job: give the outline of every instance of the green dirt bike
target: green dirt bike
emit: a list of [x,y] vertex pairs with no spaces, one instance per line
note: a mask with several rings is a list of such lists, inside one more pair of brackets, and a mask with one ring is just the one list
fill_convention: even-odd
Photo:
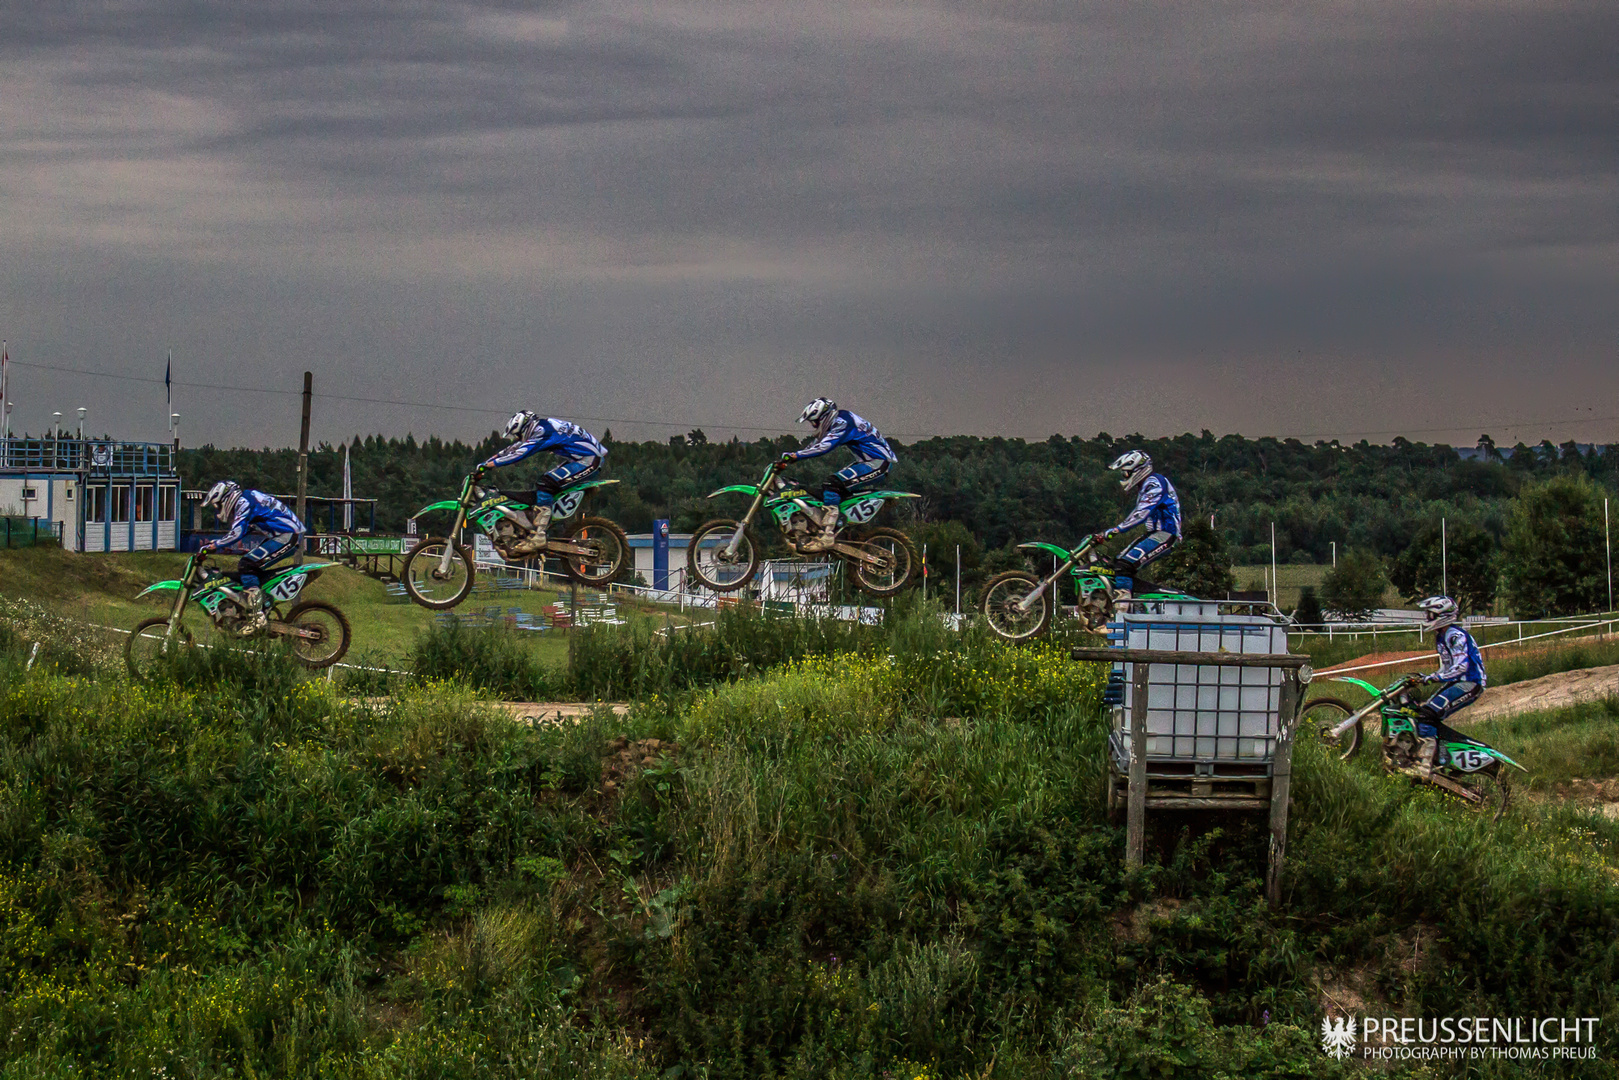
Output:
[[580,515],[576,522],[571,521],[591,489],[619,482],[615,480],[589,480],[563,489],[555,499],[545,550],[529,555],[514,555],[513,546],[535,532],[527,513],[534,508],[530,492],[510,492],[481,486],[475,472],[465,479],[458,497],[424,506],[414,517],[445,509],[455,515],[446,535],[425,537],[405,555],[400,575],[408,595],[415,603],[433,610],[448,610],[460,604],[471,593],[477,573],[473,549],[455,539],[468,524],[488,535],[495,550],[509,563],[559,556],[569,576],[584,585],[599,586],[617,579],[630,557],[628,537],[616,523],[604,518]]
[[[703,586],[720,593],[737,591],[753,580],[761,561],[762,545],[751,524],[761,507],[769,511],[795,554],[821,554],[802,550],[801,545],[817,533],[810,512],[818,513],[826,505],[801,485],[780,475],[784,465],[773,461],[758,485],[731,485],[710,493],[709,498],[734,492],[752,497],[752,503],[741,519],[714,519],[703,524],[693,533],[686,553],[690,575]],[[858,588],[875,598],[897,595],[910,580],[917,562],[910,540],[902,531],[886,527],[862,528],[872,521],[887,500],[917,498],[915,494],[896,491],[858,492],[842,502],[838,532],[829,554],[848,563]],[[851,535],[850,528],[863,527]]]
[[[1332,680],[1358,686],[1374,696],[1372,701],[1357,710],[1337,699],[1323,698],[1308,702],[1299,730],[1312,731],[1344,761],[1356,755],[1362,745],[1364,721],[1375,709],[1380,713],[1384,768],[1392,772],[1404,772],[1416,768],[1419,739],[1416,729],[1419,703],[1411,691],[1420,683],[1420,676],[1405,676],[1382,690],[1365,681],[1345,675]],[[1472,808],[1491,811],[1497,820],[1506,812],[1511,796],[1509,765],[1527,773],[1527,769],[1491,746],[1440,723],[1436,725],[1440,736],[1432,776],[1412,775],[1415,782],[1428,784],[1465,800]]]
[[[1077,617],[1086,631],[1100,633],[1114,616],[1113,584],[1115,571],[1108,557],[1094,549],[1093,538],[1087,537],[1073,550],[1038,541],[1018,545],[1018,550],[1047,552],[1061,562],[1045,579],[1023,570],[1007,571],[990,579],[985,586],[980,608],[991,630],[1004,640],[1023,641],[1048,632],[1058,605],[1057,588],[1063,574],[1070,571],[1078,600]],[[1136,578],[1132,601],[1188,600],[1192,598]]]
[[[207,564],[208,554],[199,551],[188,558],[181,579],[156,582],[142,591],[137,598],[162,591],[176,592],[170,614],[146,619],[135,627],[125,644],[126,665],[132,677],[144,681],[157,660],[177,649],[195,647],[194,635],[185,623],[184,610],[188,601],[195,600],[219,632],[240,638],[244,619],[248,615],[235,582]],[[247,636],[288,639],[299,662],[312,669],[328,668],[347,654],[352,632],[347,618],[336,606],[320,601],[299,601],[299,596],[306,585],[334,563],[292,565],[265,575],[260,586],[271,604],[266,627]]]

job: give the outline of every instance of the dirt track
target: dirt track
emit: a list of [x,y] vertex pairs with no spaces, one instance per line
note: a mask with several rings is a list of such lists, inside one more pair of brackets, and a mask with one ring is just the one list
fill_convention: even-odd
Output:
[[512,719],[534,725],[545,723],[577,722],[582,718],[603,705],[610,707],[615,714],[622,715],[629,709],[625,703],[543,702],[507,702],[494,703],[499,707],[508,711]]
[[1558,673],[1498,687],[1487,687],[1480,699],[1457,717],[1458,724],[1505,717],[1525,712],[1558,709],[1613,696],[1619,696],[1619,664]]

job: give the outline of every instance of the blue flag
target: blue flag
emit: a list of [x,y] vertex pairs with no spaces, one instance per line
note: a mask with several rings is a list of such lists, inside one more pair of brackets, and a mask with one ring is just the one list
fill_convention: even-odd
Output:
[[165,384],[168,407],[166,421],[171,430],[173,425],[172,414],[172,388],[171,383],[172,361],[172,351],[169,351],[165,374]]

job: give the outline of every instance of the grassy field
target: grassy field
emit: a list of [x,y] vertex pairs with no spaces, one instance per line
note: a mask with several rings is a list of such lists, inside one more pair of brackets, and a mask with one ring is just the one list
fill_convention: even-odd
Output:
[[[1497,824],[1379,771],[1367,754],[1346,766],[1300,740],[1283,906],[1261,901],[1268,834],[1260,815],[1151,815],[1146,868],[1125,871],[1122,830],[1101,808],[1105,736],[1101,669],[1072,662],[1056,642],[1018,648],[948,631],[924,608],[869,629],[736,614],[721,630],[656,638],[632,627],[580,637],[602,668],[639,677],[630,714],[537,728],[514,724],[451,682],[359,699],[303,675],[276,651],[229,648],[183,654],[160,681],[137,686],[66,639],[25,672],[26,645],[50,628],[0,626],[0,986],[0,1075],[17,1076],[533,1077],[886,1080],[1445,1076],[1452,1070],[1396,1061],[1371,1071],[1321,1053],[1320,1020],[1354,1002],[1369,1015],[1600,1017],[1595,1060],[1470,1061],[1467,1077],[1619,1077],[1619,823],[1552,798],[1526,800]],[[1591,707],[1492,725],[1489,735],[1549,783],[1619,772],[1612,709]]]
[[[0,595],[39,603],[60,616],[88,624],[124,628],[166,609],[166,600],[156,596],[137,601],[134,596],[152,582],[180,576],[185,557],[169,553],[133,553],[113,555],[74,555],[53,547],[0,551]],[[432,622],[435,614],[388,593],[383,582],[342,566],[324,571],[303,595],[333,603],[349,616],[355,636],[347,661],[394,667],[404,663],[418,635]],[[490,607],[515,608],[540,617],[546,605],[566,604],[566,587],[475,593],[456,610],[469,615]],[[566,632],[546,631],[514,634],[534,659],[554,665],[565,661],[568,650]],[[620,596],[614,597],[621,615],[637,625],[656,626],[690,621],[675,611]],[[583,599],[593,590],[580,590]]]
[[[1277,565],[1276,576],[1279,593],[1277,604],[1283,611],[1290,612],[1298,605],[1301,588],[1308,585],[1315,588],[1319,597],[1322,583],[1331,565],[1295,564],[1284,564]],[[1232,566],[1237,589],[1259,591],[1266,589],[1271,569],[1268,564]],[[1389,608],[1402,608],[1408,606],[1397,590],[1390,585],[1382,598],[1382,606]]]

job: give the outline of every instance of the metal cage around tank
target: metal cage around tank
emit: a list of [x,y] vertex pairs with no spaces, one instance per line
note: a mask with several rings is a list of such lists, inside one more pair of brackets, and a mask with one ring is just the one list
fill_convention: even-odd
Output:
[[1127,865],[1140,866],[1144,853],[1147,810],[1269,810],[1273,837],[1266,893],[1273,903],[1278,899],[1282,858],[1285,848],[1292,739],[1310,670],[1308,658],[1287,653],[1288,619],[1269,604],[1247,602],[1139,601],[1129,604],[1109,627],[1110,648],[1075,648],[1074,658],[1113,665],[1104,701],[1112,707],[1106,799],[1110,813],[1127,811]]

